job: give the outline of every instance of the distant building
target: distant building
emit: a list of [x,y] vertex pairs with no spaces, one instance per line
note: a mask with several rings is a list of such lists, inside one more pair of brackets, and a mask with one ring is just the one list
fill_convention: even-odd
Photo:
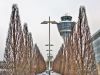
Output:
[[61,17],[61,21],[57,24],[58,30],[61,36],[63,37],[64,41],[66,41],[66,37],[68,37],[68,36],[71,32],[75,24],[75,23],[76,22],[72,21],[72,17],[68,15],[65,15]]
[[100,30],[98,30],[92,37],[93,44],[93,48],[95,53],[96,63],[97,63],[98,71],[99,75],[100,75]]

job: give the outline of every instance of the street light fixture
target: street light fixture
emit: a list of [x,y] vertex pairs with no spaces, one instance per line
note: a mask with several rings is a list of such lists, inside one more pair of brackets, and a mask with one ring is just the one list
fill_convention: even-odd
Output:
[[51,50],[45,50],[48,51],[53,51]]
[[[50,46],[55,46],[52,44],[50,44]],[[44,45],[47,46],[49,46],[49,44]]]
[[[44,21],[40,23],[43,24],[49,24],[47,23],[56,24],[58,23],[55,21],[49,21],[51,22],[47,21]],[[50,17],[49,16],[49,18],[50,18]]]
[[51,45],[50,40],[50,23],[53,24],[57,24],[57,22],[55,21],[51,21],[50,19],[50,15],[49,17],[49,21],[44,21],[40,23],[43,24],[48,24],[49,22],[49,44],[45,46],[49,46],[49,51],[48,49],[49,53],[49,67],[48,65],[49,69],[49,75],[50,75],[50,49],[51,51],[50,46],[52,46],[54,45]]

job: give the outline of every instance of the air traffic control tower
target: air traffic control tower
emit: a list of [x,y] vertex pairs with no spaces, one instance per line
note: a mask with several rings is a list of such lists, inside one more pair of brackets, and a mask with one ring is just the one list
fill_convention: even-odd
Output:
[[58,30],[64,41],[65,43],[66,39],[72,31],[73,27],[74,27],[75,23],[76,22],[72,21],[72,17],[68,15],[63,16],[61,17],[61,21],[58,23],[57,24]]

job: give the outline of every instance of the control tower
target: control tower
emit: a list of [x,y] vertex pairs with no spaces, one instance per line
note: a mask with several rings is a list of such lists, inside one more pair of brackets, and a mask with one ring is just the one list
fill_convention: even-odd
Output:
[[61,21],[58,23],[57,24],[58,30],[64,41],[65,43],[67,36],[68,38],[68,35],[72,32],[73,26],[74,28],[75,23],[76,22],[72,21],[72,17],[68,15],[63,16],[61,17]]

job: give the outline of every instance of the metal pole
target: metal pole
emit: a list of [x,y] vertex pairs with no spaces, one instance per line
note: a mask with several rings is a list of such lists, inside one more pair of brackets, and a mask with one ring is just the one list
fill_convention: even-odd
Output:
[[49,17],[49,75],[50,75],[50,15]]

